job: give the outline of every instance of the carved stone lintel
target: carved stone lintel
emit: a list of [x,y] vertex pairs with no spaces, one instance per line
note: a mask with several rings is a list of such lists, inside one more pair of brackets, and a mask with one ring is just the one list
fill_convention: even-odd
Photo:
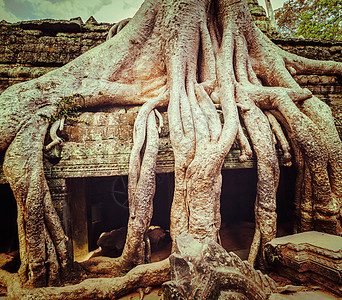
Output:
[[310,231],[274,239],[265,246],[266,259],[271,266],[281,275],[290,279],[295,282],[302,283],[309,283],[322,286],[322,287],[342,296],[342,237],[314,231]]
[[272,279],[256,270],[247,262],[242,260],[232,252],[228,253],[224,248],[211,239],[207,238],[200,242],[187,233],[183,233],[177,239],[177,243],[178,253],[171,255],[170,259],[171,271],[171,280],[163,284],[163,291],[166,299],[249,299],[267,299],[271,293],[277,292],[277,285]]

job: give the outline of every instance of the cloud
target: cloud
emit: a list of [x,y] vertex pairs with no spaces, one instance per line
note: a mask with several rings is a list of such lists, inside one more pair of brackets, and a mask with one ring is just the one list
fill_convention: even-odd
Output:
[[133,7],[132,6],[128,1],[123,1],[123,9],[125,10],[127,10]]
[[127,18],[132,17],[133,17],[143,2],[143,0],[127,0],[121,1],[115,0],[109,5],[103,6],[98,12],[94,14],[95,19],[102,22],[114,23]]
[[132,8],[136,10],[140,7],[143,1],[135,0],[124,0],[122,1],[123,3],[123,8],[124,10],[128,9],[132,9]]
[[4,1],[5,0],[0,0],[0,21],[3,20],[5,20],[9,22],[18,22],[19,20],[19,18],[17,17],[11,12],[7,9],[5,4]]
[[[99,1],[96,1],[95,0],[96,4],[92,6],[88,6],[88,12],[92,15],[96,13],[102,8],[107,5],[112,4],[113,1],[111,0],[103,0]],[[93,1],[89,2],[93,4]]]
[[19,0],[22,1],[28,1],[32,3],[40,14],[36,14],[38,18],[43,18],[47,16],[50,18],[66,19],[81,16],[84,21],[101,9],[105,5],[111,4],[112,0],[99,0],[95,1],[91,0],[64,0],[53,3],[49,1],[45,0]]
[[[0,20],[4,19],[10,22],[15,22],[20,20],[37,19],[44,19],[48,18],[55,19],[68,19],[76,17],[81,17],[85,22],[90,16],[94,16],[98,22],[103,22],[114,23],[129,17],[133,17],[143,2],[143,0],[0,0]],[[274,10],[281,6],[285,0],[271,0]],[[260,5],[265,6],[265,0],[258,0]]]
[[[85,22],[91,15],[94,15],[104,7],[112,4],[113,0],[62,0],[58,1],[54,0],[0,0],[3,5],[3,9],[8,13],[3,15],[8,19],[10,13],[14,16],[22,20],[29,19],[43,19],[47,18],[58,19],[68,19],[80,16]],[[22,10],[26,8],[26,12]],[[97,20],[101,22],[103,20]]]

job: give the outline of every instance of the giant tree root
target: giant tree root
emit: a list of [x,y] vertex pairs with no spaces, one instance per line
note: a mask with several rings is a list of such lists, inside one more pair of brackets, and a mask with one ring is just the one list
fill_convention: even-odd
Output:
[[[333,62],[318,62],[289,54],[275,46],[253,23],[245,0],[146,0],[135,16],[128,22],[123,22],[112,30],[116,35],[63,67],[34,80],[10,87],[0,97],[0,152],[5,151],[4,172],[11,186],[18,205],[18,226],[21,262],[20,275],[22,282],[32,286],[57,285],[69,268],[70,250],[60,222],[54,209],[44,174],[43,159],[44,138],[49,126],[45,116],[63,116],[64,112],[58,110],[58,101],[65,96],[80,95],[85,109],[111,105],[143,105],[137,119],[134,130],[134,144],[130,161],[129,192],[130,211],[126,243],[121,257],[110,261],[98,258],[83,264],[93,272],[111,274],[119,270],[126,270],[149,260],[149,242],[146,234],[153,212],[152,200],[155,188],[155,169],[158,151],[158,129],[154,110],[159,106],[168,106],[171,142],[175,157],[175,187],[170,228],[173,243],[181,232],[188,232],[201,240],[207,237],[217,240],[221,221],[220,212],[221,172],[222,164],[236,137],[241,145],[241,161],[245,160],[253,148],[257,158],[258,180],[255,207],[256,229],[248,261],[253,264],[260,249],[276,235],[276,193],[279,177],[279,167],[274,145],[274,133],[283,146],[285,159],[289,159],[287,142],[278,121],[285,126],[294,151],[299,172],[297,200],[301,220],[299,229],[317,229],[342,236],[341,214],[342,200],[342,146],[328,107],[295,82],[291,75],[311,73],[342,76],[342,64]],[[243,135],[240,122],[244,123],[249,135],[249,142]],[[59,142],[55,133],[57,122],[51,131],[53,143]],[[224,123],[222,127],[217,109],[219,105],[222,109]]]
[[242,260],[232,252],[228,253],[223,248],[208,237],[201,242],[196,240],[189,234],[183,233],[177,239],[177,249],[179,250],[177,254],[172,254],[170,258],[171,270],[171,280],[162,285],[165,299],[169,300],[174,299],[184,300],[189,299],[203,300],[210,299],[252,299],[265,300],[269,298],[270,294],[278,292],[277,284],[269,277],[256,270],[247,262]]
[[[10,183],[17,200],[18,214],[18,225],[21,265],[18,273],[23,281],[36,286],[44,286],[48,284],[59,284],[61,279],[65,278],[67,274],[66,270],[70,265],[68,253],[67,238],[64,234],[62,227],[52,203],[51,196],[43,174],[42,144],[41,142],[46,133],[47,125],[40,117],[37,116],[29,121],[19,132],[6,153],[4,165],[4,171]],[[49,278],[45,277],[48,272]],[[26,143],[29,139],[30,143]]]
[[159,285],[170,279],[170,269],[169,258],[162,261],[145,265],[140,265],[134,268],[125,275],[126,276],[111,278],[97,278],[87,279],[78,284],[60,287],[53,287],[30,289],[26,289],[21,287],[20,281],[16,278],[11,279],[8,285],[8,299],[49,299],[54,300],[61,299],[114,299],[128,293],[136,291],[140,287],[146,287]]

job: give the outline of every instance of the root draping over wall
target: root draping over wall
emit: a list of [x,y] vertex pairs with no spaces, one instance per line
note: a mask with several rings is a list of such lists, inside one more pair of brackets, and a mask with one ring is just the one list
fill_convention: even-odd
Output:
[[[66,277],[71,265],[66,244],[67,240],[53,205],[43,170],[43,155],[44,141],[49,125],[46,117],[60,114],[57,105],[62,97],[80,96],[84,109],[110,105],[142,105],[134,126],[134,146],[131,153],[128,190],[130,210],[126,243],[122,256],[114,259],[96,258],[83,263],[84,269],[94,273],[112,274],[149,262],[150,247],[146,233],[152,217],[152,201],[155,189],[155,169],[158,150],[158,109],[168,108],[170,136],[175,157],[175,186],[170,225],[172,241],[183,231],[200,240],[207,238],[219,241],[220,218],[221,168],[225,157],[236,138],[241,148],[240,161],[245,161],[254,152],[257,158],[258,179],[255,206],[255,233],[248,260],[253,265],[260,249],[276,235],[276,194],[279,178],[279,165],[275,148],[275,138],[283,149],[285,161],[290,162],[290,143],[293,149],[295,163],[298,169],[297,190],[298,230],[317,229],[342,236],[341,216],[342,196],[342,147],[329,107],[297,84],[292,76],[296,74],[326,74],[342,77],[342,64],[330,61],[324,62],[304,58],[285,52],[272,43],[254,24],[244,0],[146,0],[132,20],[125,20],[111,31],[113,37],[64,66],[37,79],[10,87],[1,95],[0,126],[0,151],[5,152],[4,171],[14,193],[18,206],[18,224],[21,264],[19,275],[22,285],[37,287],[60,284]],[[72,294],[63,289],[64,297],[88,297],[97,293],[97,284],[91,285],[93,290],[89,291],[80,285],[73,287]],[[160,278],[167,280],[168,263],[160,265]],[[54,298],[57,290],[46,289],[44,296]],[[135,272],[144,272],[153,266],[143,264]],[[15,296],[19,289],[9,289],[11,296]],[[243,134],[242,125],[247,129],[249,139]],[[58,138],[53,130],[51,137]]]

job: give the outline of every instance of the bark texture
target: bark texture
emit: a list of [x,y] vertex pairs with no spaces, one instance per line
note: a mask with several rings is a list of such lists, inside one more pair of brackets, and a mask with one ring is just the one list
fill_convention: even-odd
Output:
[[[255,206],[256,229],[248,261],[253,264],[260,249],[276,235],[276,193],[279,177],[279,169],[274,142],[275,135],[284,150],[284,158],[290,164],[289,139],[294,150],[296,163],[298,167],[297,198],[300,230],[316,229],[341,235],[342,177],[342,147],[328,106],[312,95],[309,90],[300,88],[293,78],[294,74],[317,74],[342,75],[342,65],[334,62],[319,62],[289,54],[275,46],[254,24],[244,0],[146,0],[132,20],[125,20],[111,30],[107,41],[64,66],[37,79],[10,87],[1,95],[0,136],[0,151],[5,152],[4,171],[18,203],[18,222],[21,260],[20,276],[22,283],[32,286],[57,285],[69,267],[67,240],[52,204],[44,173],[42,161],[45,135],[50,125],[44,116],[63,116],[60,99],[74,99],[69,105],[81,106],[85,109],[108,105],[142,105],[134,128],[134,145],[130,159],[129,192],[130,213],[126,243],[121,257],[113,259],[95,258],[82,264],[90,272],[112,274],[149,261],[149,242],[146,234],[152,215],[152,203],[155,187],[155,168],[158,149],[158,108],[167,107],[170,127],[170,135],[175,156],[175,188],[171,214],[171,235],[174,242],[180,233],[186,232],[201,240],[207,237],[219,241],[220,217],[221,166],[236,137],[241,147],[240,161],[245,161],[254,151],[257,158],[258,179]],[[50,147],[59,142],[56,133],[61,122],[52,126]],[[242,125],[247,128],[249,139],[244,136]],[[286,128],[286,136],[281,128]]]
[[259,271],[254,270],[252,266],[247,262],[241,260],[234,252],[227,253],[224,248],[210,238],[206,238],[200,242],[187,233],[182,233],[177,239],[177,248],[180,254],[172,254],[170,257],[171,275],[170,273],[171,280],[162,285],[165,299],[169,300],[172,299],[187,300],[194,299],[198,300],[213,299],[268,299],[271,293],[279,292],[275,281],[266,275],[264,275]]

